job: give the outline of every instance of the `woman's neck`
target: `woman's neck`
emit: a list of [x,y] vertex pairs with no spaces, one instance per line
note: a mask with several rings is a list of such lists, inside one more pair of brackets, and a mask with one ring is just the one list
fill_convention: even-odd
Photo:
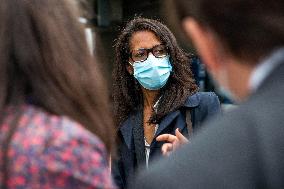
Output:
[[149,90],[142,88],[143,95],[144,107],[153,107],[154,104],[157,96],[159,94],[159,90]]

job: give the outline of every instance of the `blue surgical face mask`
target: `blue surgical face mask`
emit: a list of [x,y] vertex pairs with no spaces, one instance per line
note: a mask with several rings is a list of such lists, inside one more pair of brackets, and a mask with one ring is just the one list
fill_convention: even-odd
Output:
[[160,58],[157,58],[150,53],[148,57],[145,61],[141,62],[134,62],[133,64],[134,72],[134,76],[142,86],[146,89],[153,90],[157,90],[161,88],[166,84],[172,70],[172,67],[170,61],[169,56],[164,57]]

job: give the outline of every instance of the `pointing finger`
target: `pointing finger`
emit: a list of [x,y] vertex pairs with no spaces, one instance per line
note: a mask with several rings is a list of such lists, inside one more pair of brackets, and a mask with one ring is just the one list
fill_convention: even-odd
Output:
[[188,142],[188,140],[185,136],[181,134],[178,128],[175,130],[175,133],[178,140],[181,144],[184,144]]
[[164,141],[171,142],[171,143],[177,140],[177,137],[173,135],[169,134],[161,134],[163,135],[159,135],[156,139],[158,141]]

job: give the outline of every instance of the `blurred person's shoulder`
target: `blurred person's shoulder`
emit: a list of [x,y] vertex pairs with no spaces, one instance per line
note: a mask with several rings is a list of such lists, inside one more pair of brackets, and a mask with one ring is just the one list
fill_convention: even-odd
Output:
[[95,144],[96,146],[100,148],[104,148],[104,147],[100,139],[95,135],[82,126],[81,124],[74,120],[64,115],[55,115],[45,111],[43,109],[32,106],[31,105],[30,110],[35,112],[35,116],[33,119],[34,122],[41,120],[41,122],[39,125],[49,132],[49,136],[50,134],[55,140],[56,138],[55,142],[63,143],[67,141],[67,140],[71,140],[74,139],[84,141],[91,144]]
[[[21,143],[23,141],[25,142],[27,147],[36,147],[37,150],[39,150],[38,146],[42,145],[43,147],[54,146],[58,146],[70,143],[69,148],[74,147],[74,148],[83,144],[92,147],[94,147],[102,152],[105,151],[104,145],[98,137],[86,129],[79,123],[73,120],[66,116],[62,115],[57,115],[50,113],[46,111],[41,108],[31,105],[25,105],[21,107],[23,112],[20,118],[15,135],[17,135],[15,142]],[[13,107],[8,110],[12,115],[15,111],[16,107]],[[14,119],[11,115],[9,119]]]
[[[51,188],[57,187],[57,183],[62,184],[62,188],[74,188],[73,184],[80,184],[82,188],[92,187],[113,188],[113,184],[112,181],[108,175],[108,156],[104,145],[99,138],[90,132],[77,122],[65,116],[55,115],[35,106],[26,105],[19,121],[17,130],[14,134],[13,145],[13,151],[16,155],[12,158],[14,162],[21,162],[22,166],[19,168],[15,167],[11,168],[11,176],[24,173],[30,173],[29,177],[35,181],[45,185]],[[37,173],[43,178],[49,180],[47,184],[37,177]],[[30,172],[29,167],[40,172]],[[22,162],[22,159],[26,159],[28,161]]]

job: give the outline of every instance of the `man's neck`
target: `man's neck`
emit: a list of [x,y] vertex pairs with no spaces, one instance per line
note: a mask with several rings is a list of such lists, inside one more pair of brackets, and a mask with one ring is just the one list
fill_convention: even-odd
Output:
[[229,84],[231,87],[231,89],[236,96],[238,101],[242,101],[246,99],[250,94],[249,81],[252,73],[255,67],[255,66],[245,63],[232,63],[227,67],[229,72],[227,73],[233,73],[228,76],[229,78]]

